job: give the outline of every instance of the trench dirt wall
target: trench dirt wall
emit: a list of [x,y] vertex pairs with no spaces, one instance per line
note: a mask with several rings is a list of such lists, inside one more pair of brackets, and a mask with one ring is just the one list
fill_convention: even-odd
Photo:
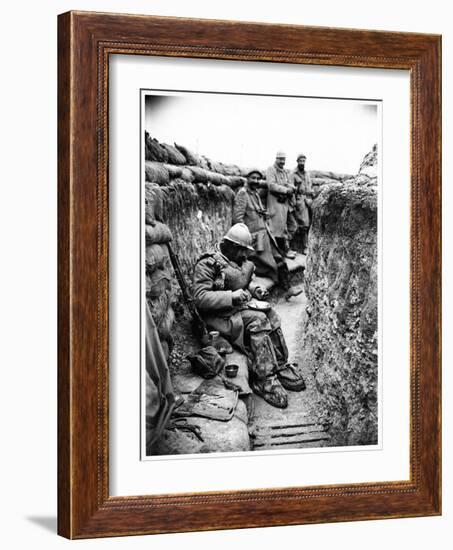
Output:
[[378,373],[377,306],[377,188],[372,180],[355,179],[344,185],[333,184],[325,186],[314,203],[313,222],[310,232],[309,247],[305,277],[305,288],[307,299],[307,320],[303,344],[307,349],[320,398],[320,413],[324,422],[329,425],[334,445],[356,445],[377,443],[377,377]]

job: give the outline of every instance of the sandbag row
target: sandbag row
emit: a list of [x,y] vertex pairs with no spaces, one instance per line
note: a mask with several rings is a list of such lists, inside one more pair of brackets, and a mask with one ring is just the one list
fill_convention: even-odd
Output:
[[167,186],[172,180],[179,179],[189,183],[197,183],[210,184],[218,186],[223,185],[227,185],[234,189],[245,184],[247,178],[237,175],[227,175],[203,168],[199,166],[178,166],[160,162],[147,160],[145,163],[145,178],[147,182],[155,183],[161,186]]
[[314,179],[325,180],[335,180],[341,182],[351,179],[354,175],[342,173],[338,173],[329,171],[309,170],[308,172],[312,180]]
[[172,307],[172,268],[167,245],[172,240],[172,235],[168,226],[160,222],[155,221],[151,224],[146,224],[145,229],[146,250],[145,255],[146,277],[146,295],[149,307],[158,331],[159,337],[167,360],[173,346],[172,330],[175,317],[174,311]]
[[184,154],[175,147],[171,145],[163,143],[159,143],[156,139],[153,138],[145,131],[145,159],[177,165],[184,165],[188,163]]
[[185,146],[175,143],[172,145],[164,143],[160,143],[157,139],[153,138],[145,130],[145,160],[153,162],[165,163],[174,166],[194,166],[226,176],[235,176],[242,177],[246,175],[246,169],[240,167],[234,164],[229,164],[212,160],[203,155],[198,155]]

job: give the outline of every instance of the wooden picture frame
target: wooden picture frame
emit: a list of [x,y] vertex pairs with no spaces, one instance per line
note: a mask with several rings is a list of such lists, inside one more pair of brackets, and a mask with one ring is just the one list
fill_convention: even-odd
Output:
[[[441,514],[441,380],[440,365],[441,343],[441,123],[441,38],[435,35],[326,28],[80,12],[60,14],[58,24],[59,65],[58,86],[58,254],[59,258],[58,361],[58,533],[69,538],[79,538],[236,528],[435,515]],[[411,253],[410,416],[410,481],[274,489],[126,497],[109,497],[109,459],[108,390],[109,386],[108,185],[108,108],[109,58],[111,54],[205,58],[410,70],[411,104]]]

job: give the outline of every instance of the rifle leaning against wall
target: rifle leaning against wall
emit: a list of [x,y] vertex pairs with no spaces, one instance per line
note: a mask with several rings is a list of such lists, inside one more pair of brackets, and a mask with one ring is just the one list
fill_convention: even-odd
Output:
[[177,257],[172,248],[170,242],[168,241],[167,246],[169,252],[169,256],[177,278],[182,293],[183,299],[192,317],[194,325],[195,333],[202,343],[207,341],[209,336],[205,323],[201,317],[196,307],[193,299],[189,291]]

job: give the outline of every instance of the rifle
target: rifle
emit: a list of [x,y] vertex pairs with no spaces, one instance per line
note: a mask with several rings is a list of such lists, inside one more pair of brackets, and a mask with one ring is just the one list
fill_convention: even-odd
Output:
[[183,298],[188,310],[192,317],[194,325],[194,329],[197,336],[202,342],[206,342],[209,336],[205,323],[201,317],[196,307],[193,299],[189,291],[180,266],[178,258],[174,252],[170,243],[168,241],[167,246],[169,252],[169,256],[177,278],[182,294]]

